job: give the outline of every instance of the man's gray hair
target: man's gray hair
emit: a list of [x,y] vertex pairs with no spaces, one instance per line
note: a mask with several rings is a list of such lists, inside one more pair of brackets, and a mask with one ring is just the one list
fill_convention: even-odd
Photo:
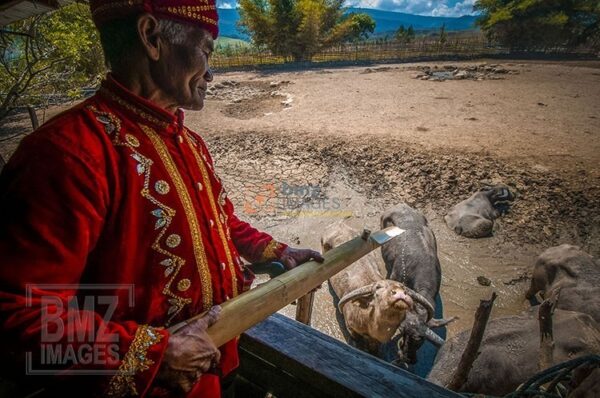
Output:
[[[172,44],[183,44],[187,36],[191,33],[194,28],[191,24],[183,23],[167,19],[159,19],[159,27],[165,38],[167,40]],[[209,32],[203,29],[203,32],[208,36]]]
[[[128,59],[139,44],[137,28],[137,15],[133,15],[109,22],[99,28],[101,42],[105,56],[105,61],[108,67],[111,68],[121,65]],[[165,40],[172,44],[183,44],[189,33],[194,29],[193,25],[166,19],[159,19],[159,28],[163,34]],[[210,35],[209,32],[203,29],[206,35]]]

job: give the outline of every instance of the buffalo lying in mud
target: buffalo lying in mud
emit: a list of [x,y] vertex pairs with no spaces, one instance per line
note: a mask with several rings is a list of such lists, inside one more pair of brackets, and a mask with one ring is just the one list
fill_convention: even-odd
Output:
[[491,236],[495,219],[507,211],[510,202],[514,201],[515,196],[507,187],[499,185],[500,186],[486,187],[477,192],[467,199],[457,204],[445,217],[446,224],[459,235],[469,238],[479,238]]

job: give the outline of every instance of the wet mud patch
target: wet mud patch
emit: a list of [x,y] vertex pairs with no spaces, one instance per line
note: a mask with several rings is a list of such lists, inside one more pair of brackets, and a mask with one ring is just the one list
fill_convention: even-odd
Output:
[[286,81],[276,81],[272,82],[256,81],[246,81],[224,80],[210,86],[207,92],[207,99],[222,101],[225,105],[222,110],[226,116],[239,119],[250,119],[264,116],[281,111],[292,106],[293,99],[291,95],[281,91],[292,82]]

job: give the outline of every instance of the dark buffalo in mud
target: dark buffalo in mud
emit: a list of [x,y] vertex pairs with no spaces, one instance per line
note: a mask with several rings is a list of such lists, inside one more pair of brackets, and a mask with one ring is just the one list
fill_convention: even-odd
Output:
[[457,204],[445,217],[446,224],[459,235],[469,238],[481,238],[491,236],[495,219],[508,210],[508,206],[515,198],[514,194],[505,186],[495,186],[493,187],[486,187],[477,192],[467,199]]
[[526,294],[526,298],[533,301],[537,297],[544,299],[559,293],[557,308],[586,313],[592,316],[596,321],[600,323],[600,262],[588,254],[582,251],[579,247],[567,244],[546,249],[538,258],[534,267],[530,287]]
[[[381,218],[381,228],[396,226],[406,231],[382,246],[382,253],[388,278],[402,283],[422,296],[426,299],[427,305],[416,303],[414,311],[409,312],[399,328],[398,355],[401,362],[412,364],[417,363],[417,352],[423,343],[428,340],[436,346],[443,344],[443,338],[432,332],[430,328],[444,326],[452,320],[432,319],[434,315],[442,317],[441,301],[439,294],[441,279],[441,270],[437,252],[437,245],[435,236],[428,224],[427,220],[422,214],[405,204],[401,204],[384,213]],[[433,355],[431,355],[430,366],[433,360]]]
[[[466,381],[460,391],[497,396],[503,396],[513,391],[521,384],[539,372],[538,363],[540,352],[540,343],[538,313],[537,308],[532,308],[520,315],[499,318],[489,321],[476,359]],[[557,364],[583,355],[600,353],[600,325],[587,314],[556,309],[553,316],[553,335],[554,339],[553,364]],[[434,366],[428,377],[431,382],[444,386],[449,383],[458,365],[467,343],[471,330],[466,330],[447,340],[439,352]]]

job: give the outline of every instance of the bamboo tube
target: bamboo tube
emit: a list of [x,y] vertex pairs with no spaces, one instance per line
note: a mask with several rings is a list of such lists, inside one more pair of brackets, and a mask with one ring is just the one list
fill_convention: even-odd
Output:
[[[262,321],[272,314],[321,285],[326,280],[370,252],[404,231],[396,227],[390,227],[372,234],[365,230],[362,236],[353,239],[325,253],[323,263],[311,261],[301,265],[273,279],[257,288],[248,291],[222,304],[222,310],[218,321],[208,329],[208,333],[217,347],[238,336],[246,330]],[[204,315],[200,314],[186,321],[180,323],[169,328],[171,334]]]

